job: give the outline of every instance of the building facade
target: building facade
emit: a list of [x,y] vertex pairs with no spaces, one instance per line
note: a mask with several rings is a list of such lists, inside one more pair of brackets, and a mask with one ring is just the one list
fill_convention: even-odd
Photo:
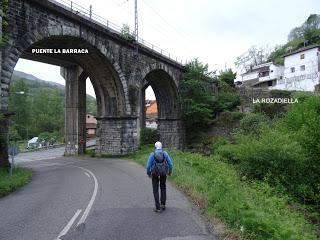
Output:
[[97,123],[97,119],[95,118],[96,117],[90,114],[86,114],[86,128],[87,138],[95,138],[96,136]]
[[309,47],[300,49],[294,52],[288,54],[284,56],[284,78],[278,80],[276,85],[274,89],[292,90],[303,91],[314,91],[316,86],[319,84],[320,62],[320,46]]
[[236,82],[240,82],[242,84],[246,86],[255,87],[272,87],[276,86],[278,80],[279,80],[283,79],[284,67],[285,66],[275,64],[271,62],[267,62],[269,63],[264,63],[253,67],[248,71],[236,79]]
[[309,46],[284,55],[284,65],[277,65],[271,62],[258,65],[241,75],[235,80],[237,84],[252,87],[258,87],[271,89],[305,91],[315,91],[320,82],[320,44],[315,46]]

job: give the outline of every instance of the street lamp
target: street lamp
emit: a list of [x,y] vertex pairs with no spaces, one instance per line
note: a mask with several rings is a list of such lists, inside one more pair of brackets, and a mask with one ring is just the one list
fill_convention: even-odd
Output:
[[[28,93],[27,93],[24,91],[19,91],[15,92],[10,92],[10,94],[25,95],[33,95]],[[28,148],[28,135],[29,131],[28,130],[28,126],[24,127],[25,126],[18,126],[25,129],[26,129],[26,145]]]

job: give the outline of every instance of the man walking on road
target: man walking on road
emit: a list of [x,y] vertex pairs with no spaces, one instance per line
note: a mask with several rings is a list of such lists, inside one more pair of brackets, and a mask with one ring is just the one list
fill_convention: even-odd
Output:
[[[166,176],[168,175],[170,176],[172,172],[172,161],[168,153],[162,149],[162,142],[155,142],[155,151],[150,154],[147,164],[146,168],[147,174],[152,180],[153,193],[155,202],[155,207],[154,211],[159,213],[163,210],[165,210],[166,198]],[[159,200],[159,181],[160,183],[160,188],[161,192],[160,203]]]

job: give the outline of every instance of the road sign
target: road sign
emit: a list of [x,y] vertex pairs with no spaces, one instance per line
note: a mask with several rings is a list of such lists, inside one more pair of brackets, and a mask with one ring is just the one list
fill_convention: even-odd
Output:
[[15,156],[19,154],[19,150],[18,146],[12,145],[10,147],[9,145],[8,151],[8,155],[13,156]]
[[84,139],[80,139],[79,143],[82,145],[85,143]]
[[14,166],[14,156],[18,155],[19,154],[19,150],[18,146],[14,145],[10,145],[8,148],[8,155],[11,156],[10,169],[10,176],[12,176],[12,174]]

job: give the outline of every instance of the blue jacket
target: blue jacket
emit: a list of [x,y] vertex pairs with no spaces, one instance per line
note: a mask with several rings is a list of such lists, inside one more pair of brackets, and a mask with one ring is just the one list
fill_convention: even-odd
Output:
[[[154,169],[155,165],[155,159],[154,152],[152,152],[149,157],[146,167],[146,171],[149,176]],[[168,165],[168,169],[170,175],[172,172],[172,161],[169,155],[166,151],[163,151],[164,159],[167,163]],[[156,149],[155,151],[157,151]]]

